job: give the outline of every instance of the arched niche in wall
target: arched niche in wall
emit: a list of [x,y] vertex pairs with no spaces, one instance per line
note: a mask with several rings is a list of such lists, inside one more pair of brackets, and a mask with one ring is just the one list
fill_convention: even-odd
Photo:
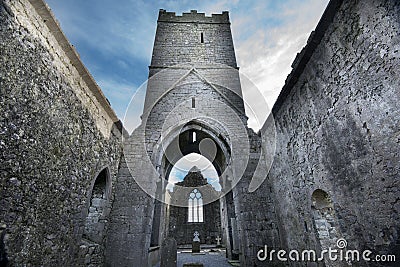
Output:
[[320,189],[318,189],[313,192],[312,197],[312,203],[311,207],[313,216],[314,224],[316,232],[316,236],[320,243],[322,249],[335,248],[336,242],[339,236],[338,229],[337,221],[332,201],[328,193]]
[[106,220],[106,216],[108,201],[110,193],[110,177],[108,168],[104,168],[96,177],[91,191],[88,210],[86,216],[84,229],[83,238],[91,241],[97,243],[101,243],[103,238],[103,233],[105,226]]

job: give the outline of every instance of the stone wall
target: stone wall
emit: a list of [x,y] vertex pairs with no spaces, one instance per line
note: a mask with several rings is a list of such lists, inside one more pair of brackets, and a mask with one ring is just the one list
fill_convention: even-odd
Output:
[[204,214],[204,222],[198,223],[194,223],[188,222],[188,207],[180,207],[172,206],[170,207],[169,222],[169,235],[167,236],[174,238],[177,242],[178,245],[192,244],[193,235],[196,230],[200,235],[199,237],[202,244],[216,244],[216,238],[222,236],[221,227],[221,223],[219,201],[214,202],[203,206]]
[[[114,200],[111,212],[107,236],[105,256],[106,261],[104,266],[146,266],[148,261],[152,223],[154,208],[154,199],[143,191],[143,180],[149,183],[149,188],[153,188],[158,177],[152,170],[151,165],[146,164],[147,154],[140,154],[139,150],[125,151],[116,179],[116,185],[114,189]],[[143,144],[139,136],[134,134],[130,140],[129,144],[139,149]],[[142,181],[141,187],[136,181]]]
[[[220,192],[216,191],[207,181],[201,173],[201,172],[197,167],[191,169],[181,182],[176,183],[170,197],[169,205],[168,232],[168,237],[175,239],[178,245],[192,244],[193,234],[197,231],[200,235],[200,242],[204,244],[216,244],[216,238],[222,234],[221,229],[220,200],[219,202],[218,196]],[[201,219],[196,217],[195,222],[188,217],[192,214],[188,212],[192,207],[188,204],[190,195],[191,195],[193,191],[200,193],[201,203]],[[174,206],[174,203],[181,203],[185,206]],[[198,210],[197,205],[192,211],[197,214]],[[203,202],[212,202],[204,206]],[[196,195],[192,194],[192,199],[194,199]],[[206,199],[211,199],[216,201],[208,200]]]
[[258,165],[265,166],[265,160],[261,155],[261,138],[249,128],[248,134],[251,142],[250,147],[250,159],[243,176],[236,186],[233,189],[233,201],[235,212],[235,218],[237,226],[237,233],[233,230],[232,235],[237,235],[237,239],[239,247],[239,256],[241,266],[284,266],[284,264],[276,260],[272,262],[261,262],[257,260],[257,255],[258,251],[268,245],[269,249],[278,249],[281,243],[278,226],[278,219],[276,205],[281,200],[277,196],[276,200],[272,192],[272,187],[270,179],[263,182],[257,190],[253,192],[249,192],[250,182],[254,175],[256,169]]
[[[111,192],[121,153],[120,141],[121,135],[120,131],[116,126],[116,116],[90,75],[85,75],[85,69],[70,44],[66,40],[50,12],[42,1],[15,0],[11,1],[1,0],[0,5],[0,45],[1,49],[0,64],[0,108],[1,112],[0,123],[1,178],[0,197],[0,224],[6,228],[5,247],[10,263],[16,266],[76,266],[84,264],[84,257],[94,251],[80,251],[86,217],[90,204],[92,190],[97,174],[107,168],[109,175],[109,187]],[[103,254],[96,255],[103,261]],[[105,246],[100,242],[97,247]],[[109,194],[107,208],[111,198]]]
[[[279,213],[279,225],[284,249],[321,249],[321,244],[317,231],[319,218],[314,220],[316,213],[311,194],[318,189],[325,191],[329,197],[334,209],[329,216],[330,223],[336,221],[337,236],[347,239],[349,249],[370,250],[375,253],[392,254],[400,252],[399,193],[400,158],[399,154],[400,78],[400,2],[393,0],[379,1],[367,0],[363,1],[330,1],[340,7],[337,11],[331,9],[324,16],[307,46],[294,64],[294,68],[273,110],[277,133],[277,143],[275,160],[268,176],[273,185],[273,193]],[[376,262],[361,262],[359,266],[379,266]],[[333,21],[329,24],[326,19],[333,14]],[[309,50],[314,45],[314,52]]]

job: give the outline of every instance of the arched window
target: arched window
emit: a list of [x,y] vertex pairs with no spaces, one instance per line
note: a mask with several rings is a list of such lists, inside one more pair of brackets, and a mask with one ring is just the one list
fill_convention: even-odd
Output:
[[193,222],[200,223],[204,222],[203,213],[203,203],[202,196],[201,192],[197,189],[195,189],[189,194],[188,207],[188,222]]
[[104,212],[106,207],[108,194],[107,190],[108,184],[108,178],[109,174],[107,168],[104,168],[98,175],[95,180],[91,194],[90,200],[90,204],[87,215],[85,223],[84,233],[83,238],[96,242],[100,242],[102,237],[102,229],[105,223]]
[[338,236],[336,218],[332,201],[327,192],[320,189],[318,189],[313,192],[312,197],[312,210],[317,236],[321,244],[322,249],[327,249],[328,247],[334,245]]

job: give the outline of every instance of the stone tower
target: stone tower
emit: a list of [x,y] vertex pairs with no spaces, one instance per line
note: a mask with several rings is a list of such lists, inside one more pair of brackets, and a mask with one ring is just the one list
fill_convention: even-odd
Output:
[[[193,10],[189,13],[185,13],[181,16],[176,16],[174,12],[168,12],[160,10],[157,24],[157,28],[149,74],[150,79],[148,84],[144,111],[148,110],[173,88],[177,86],[177,81],[188,83],[207,83],[212,85],[215,94],[219,94],[219,98],[225,98],[224,102],[232,106],[244,117],[244,109],[237,67],[228,12],[226,11],[221,14],[214,14],[210,17]],[[197,91],[189,90],[184,97],[188,98],[195,97]],[[152,79],[153,75],[162,70],[168,70]]]
[[[110,224],[106,257],[110,265],[128,266],[140,262],[145,266],[149,247],[160,245],[168,235],[169,224],[167,198],[165,190],[170,171],[176,162],[184,156],[191,153],[201,154],[211,162],[217,171],[222,191],[203,205],[219,201],[222,234],[230,256],[244,254],[254,258],[255,248],[247,246],[244,240],[249,231],[245,232],[241,230],[246,223],[255,224],[248,214],[242,225],[239,217],[251,201],[243,192],[247,190],[249,181],[252,177],[260,155],[259,137],[248,128],[232,37],[228,12],[207,16],[194,10],[180,16],[160,9],[157,27],[141,125],[137,128],[125,142],[124,159],[118,178]],[[188,206],[187,196],[181,196],[182,202],[172,204],[182,207]],[[132,207],[139,212],[132,215]],[[231,225],[238,221],[237,228]],[[266,236],[275,236],[270,231]],[[132,217],[140,217],[139,222]],[[143,253],[131,253],[139,250]]]

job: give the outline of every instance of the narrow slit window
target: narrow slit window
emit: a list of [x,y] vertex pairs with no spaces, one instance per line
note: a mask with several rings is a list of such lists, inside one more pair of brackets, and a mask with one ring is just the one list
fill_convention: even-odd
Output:
[[201,43],[204,43],[204,35],[202,31],[200,34],[200,39]]
[[192,101],[192,108],[195,108],[196,102],[195,104],[195,99],[193,96]]
[[193,143],[196,142],[196,132],[193,131],[192,134],[192,141]]

